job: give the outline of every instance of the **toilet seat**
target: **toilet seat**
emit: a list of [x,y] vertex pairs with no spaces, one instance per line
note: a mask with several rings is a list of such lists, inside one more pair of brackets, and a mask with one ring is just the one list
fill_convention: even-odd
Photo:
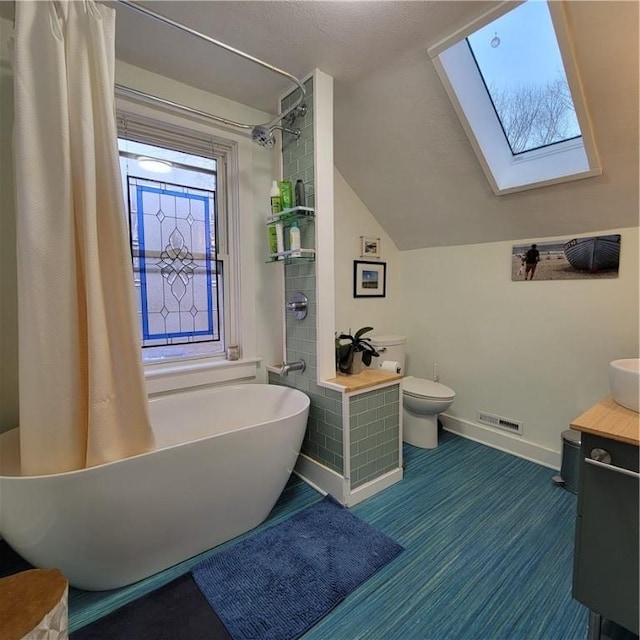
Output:
[[408,396],[420,398],[439,400],[453,400],[455,397],[455,391],[443,384],[429,380],[411,376],[403,378],[403,393]]

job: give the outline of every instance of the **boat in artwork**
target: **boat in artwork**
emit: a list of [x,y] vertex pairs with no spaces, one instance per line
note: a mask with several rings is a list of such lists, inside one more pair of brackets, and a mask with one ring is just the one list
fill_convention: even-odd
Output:
[[576,269],[593,273],[606,270],[618,270],[619,262],[621,238],[620,233],[611,235],[598,236],[573,239],[563,245],[564,253],[569,263]]

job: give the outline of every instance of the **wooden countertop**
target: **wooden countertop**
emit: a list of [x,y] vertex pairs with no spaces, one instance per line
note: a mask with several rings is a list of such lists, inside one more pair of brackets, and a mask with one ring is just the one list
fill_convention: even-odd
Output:
[[571,424],[571,428],[584,432],[639,446],[640,442],[640,413],[625,408],[615,402],[609,395],[594,405],[581,415],[573,420]]
[[360,374],[347,375],[338,373],[336,377],[326,380],[326,382],[343,386],[346,393],[363,390],[372,387],[385,383],[400,380],[405,376],[380,369],[375,369],[363,368]]

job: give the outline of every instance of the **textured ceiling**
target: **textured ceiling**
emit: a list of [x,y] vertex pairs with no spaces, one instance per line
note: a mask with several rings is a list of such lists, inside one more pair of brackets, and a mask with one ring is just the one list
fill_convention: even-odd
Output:
[[[432,1],[197,1],[180,0],[140,3],[158,12],[264,60],[300,78],[316,67],[334,77],[335,166],[401,249],[566,235],[638,225],[638,1],[571,0],[564,5],[603,170],[603,176],[499,197],[492,192],[425,50],[496,3],[492,2]],[[139,15],[120,4],[105,2],[117,9],[117,59],[271,113],[279,95],[291,84],[282,77],[177,30]],[[0,2],[0,14],[7,17],[6,2]]]
[[[341,82],[353,82],[405,52],[435,41],[465,20],[495,3],[475,1],[468,2],[328,1],[162,1],[137,3],[243,51],[301,78],[317,67]],[[106,1],[117,10],[117,28],[116,51],[119,59],[265,111],[273,111],[279,93],[289,85],[286,79],[185,33],[147,18],[122,5]]]

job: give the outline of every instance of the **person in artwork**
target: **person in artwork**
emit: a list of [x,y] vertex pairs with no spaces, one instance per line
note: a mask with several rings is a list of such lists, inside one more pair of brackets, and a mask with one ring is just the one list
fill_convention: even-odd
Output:
[[536,269],[538,263],[540,259],[540,255],[536,244],[532,244],[530,249],[527,252],[524,259],[525,265],[525,280],[532,280],[534,276]]

